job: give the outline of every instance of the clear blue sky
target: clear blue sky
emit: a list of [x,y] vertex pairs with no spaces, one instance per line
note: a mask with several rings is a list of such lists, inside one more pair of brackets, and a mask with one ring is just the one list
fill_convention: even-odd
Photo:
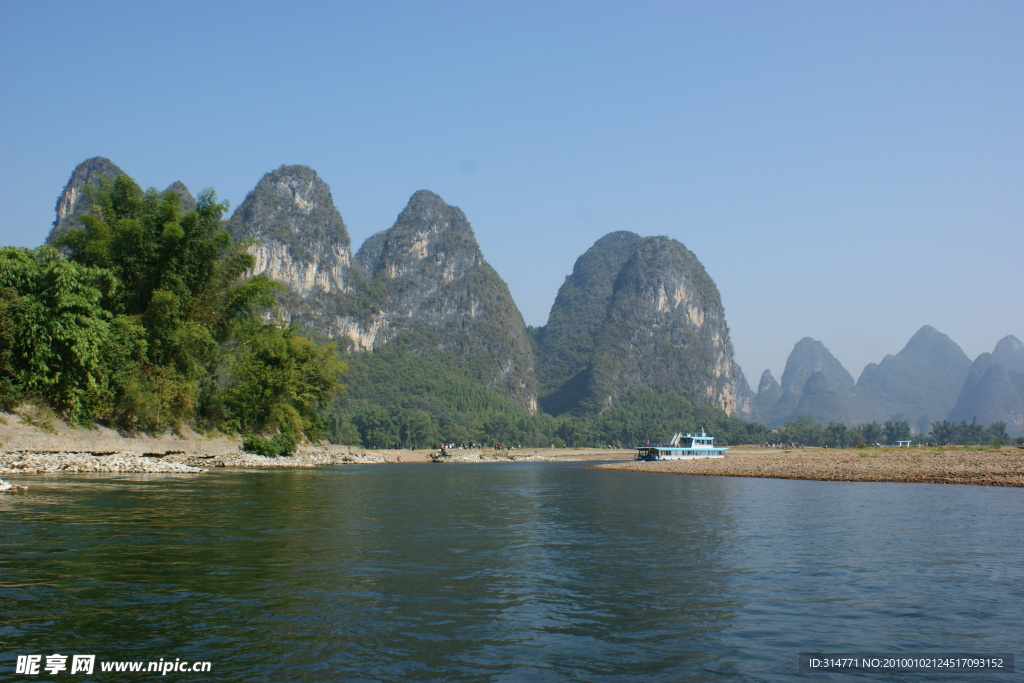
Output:
[[973,358],[1009,333],[1024,338],[1024,3],[1018,1],[694,2],[138,2],[3,0],[0,5],[0,243],[36,247],[48,233],[57,196],[75,165],[93,155],[107,156],[147,188],[181,179],[194,191],[210,186],[236,207],[264,173],[284,164],[308,164],[328,183],[357,248],[370,235],[389,227],[414,191],[429,188],[466,212],[487,259],[508,284],[528,324],[541,325],[573,261],[600,237],[616,229],[674,237],[696,253],[719,286],[739,363],[754,386],[765,367],[779,376],[793,344],[805,335],[821,340],[856,377],[866,364],[898,351],[921,325],[930,324],[952,337]]

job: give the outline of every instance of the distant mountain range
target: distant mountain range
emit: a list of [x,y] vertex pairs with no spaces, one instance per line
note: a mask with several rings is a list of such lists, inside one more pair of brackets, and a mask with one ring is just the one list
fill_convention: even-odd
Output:
[[999,341],[993,353],[982,353],[973,363],[949,337],[929,326],[923,326],[897,355],[887,355],[880,363],[867,365],[856,382],[821,342],[806,338],[797,343],[789,357],[780,385],[767,370],[762,376],[757,393],[751,395],[755,420],[775,427],[805,414],[821,423],[836,422],[856,424],[874,421],[907,421],[916,432],[927,434],[933,422],[945,420],[982,423],[1005,422],[1010,435],[1024,434],[1024,345],[1015,337],[1009,336]]
[[[792,351],[780,384],[766,370],[754,394],[735,361],[718,289],[695,255],[675,239],[622,232],[607,234],[580,256],[558,293],[545,327],[528,329],[503,280],[484,259],[467,216],[430,191],[416,191],[391,227],[370,237],[353,255],[348,231],[325,182],[308,166],[284,166],[265,174],[225,224],[234,238],[248,240],[256,263],[254,270],[288,286],[278,297],[282,316],[315,336],[332,339],[350,353],[373,352],[386,346],[411,354],[440,354],[455,361],[461,373],[532,413],[540,409],[554,415],[600,415],[636,391],[683,397],[712,405],[743,419],[778,425],[803,414],[823,423],[905,420],[924,433],[933,420],[1006,421],[1009,430],[1024,432],[1024,347],[1012,336],[1001,341],[992,354],[983,354],[973,364],[949,338],[926,325],[900,352],[866,368],[857,382],[821,343],[805,337]],[[49,242],[78,225],[77,217],[91,209],[82,187],[122,173],[110,160],[95,156],[76,167],[59,198]],[[185,210],[196,205],[186,185],[178,181],[166,189],[177,193]]]

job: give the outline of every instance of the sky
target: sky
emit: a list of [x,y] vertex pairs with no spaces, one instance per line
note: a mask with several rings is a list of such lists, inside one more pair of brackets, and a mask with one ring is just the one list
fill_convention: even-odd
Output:
[[737,359],[754,389],[765,368],[779,378],[794,343],[806,336],[822,341],[856,378],[865,365],[897,352],[926,323],[950,336],[973,359],[1010,333],[1024,340],[1024,39],[1024,2],[985,0],[614,2],[603,1],[431,2],[75,2],[0,0],[0,245],[41,245],[52,225],[56,199],[77,163],[93,156],[107,156],[144,187],[162,188],[179,178],[194,192],[210,187],[236,208],[264,174],[284,164],[308,164],[329,186],[356,248],[370,235],[389,228],[415,190],[430,189],[466,213],[486,259],[506,282],[528,325],[543,325],[559,288],[578,257],[603,235],[618,230],[676,238],[696,254],[719,287]]

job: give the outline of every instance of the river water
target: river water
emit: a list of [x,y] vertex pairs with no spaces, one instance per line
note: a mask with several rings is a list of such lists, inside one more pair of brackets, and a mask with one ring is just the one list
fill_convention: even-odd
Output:
[[[101,661],[209,661],[209,673],[168,673],[165,680],[260,681],[668,681],[785,680],[797,676],[798,653],[1011,653],[1024,651],[1024,490],[993,487],[722,478],[589,470],[577,464],[364,465],[306,470],[221,470],[202,475],[85,475],[20,477],[30,492],[0,499],[0,680],[140,681],[160,674],[71,673],[15,675],[16,655],[91,654]],[[1011,679],[1013,674],[959,674],[971,681]],[[807,674],[812,680],[851,680],[851,674]],[[894,674],[892,680],[929,680],[919,674]]]

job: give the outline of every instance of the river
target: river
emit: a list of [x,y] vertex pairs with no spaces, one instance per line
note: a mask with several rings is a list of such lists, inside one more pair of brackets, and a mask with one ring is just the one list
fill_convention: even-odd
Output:
[[[170,672],[163,680],[244,681],[770,681],[794,678],[800,652],[897,654],[1008,653],[1021,650],[1024,603],[1024,489],[924,484],[852,483],[666,475],[590,470],[573,463],[469,465],[393,464],[286,470],[220,470],[202,475],[45,475],[18,477],[29,493],[0,497],[0,680],[139,681],[158,675],[100,672],[101,661],[209,662],[207,673]],[[15,675],[17,655],[95,655],[95,673]],[[807,674],[812,680],[851,680],[850,674]],[[970,674],[971,681],[1008,679],[1006,674]],[[891,680],[924,680],[920,674],[891,674]]]

